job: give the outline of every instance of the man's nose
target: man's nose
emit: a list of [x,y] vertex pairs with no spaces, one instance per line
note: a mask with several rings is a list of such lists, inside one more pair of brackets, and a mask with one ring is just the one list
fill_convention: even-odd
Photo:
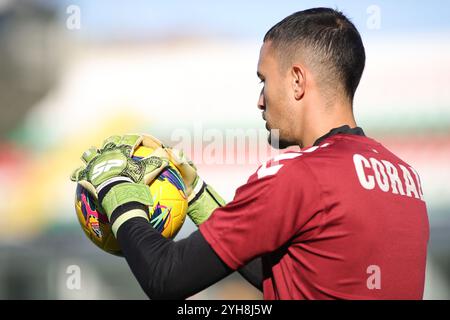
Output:
[[262,89],[259,96],[258,103],[257,102],[258,109],[263,110],[265,110],[265,103],[264,94],[263,90],[265,89]]

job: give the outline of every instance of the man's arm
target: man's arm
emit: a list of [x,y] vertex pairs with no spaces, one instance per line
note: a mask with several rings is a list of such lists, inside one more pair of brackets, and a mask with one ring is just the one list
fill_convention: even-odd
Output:
[[261,292],[263,291],[263,275],[262,258],[258,257],[237,271],[245,278],[245,279]]
[[165,238],[144,219],[137,217],[127,221],[118,229],[117,237],[123,253],[132,271],[145,293],[152,299],[185,299],[217,282],[233,272],[216,254],[203,237],[199,231],[194,232],[188,237],[177,242]]
[[[184,299],[204,289],[222,279],[233,272],[215,253],[198,230],[186,238],[176,242],[165,238],[158,232],[144,218],[134,218],[125,222],[118,231],[117,237],[124,255],[132,271],[145,293],[152,299]],[[257,288],[262,290],[262,270],[261,259],[256,259],[238,271]]]

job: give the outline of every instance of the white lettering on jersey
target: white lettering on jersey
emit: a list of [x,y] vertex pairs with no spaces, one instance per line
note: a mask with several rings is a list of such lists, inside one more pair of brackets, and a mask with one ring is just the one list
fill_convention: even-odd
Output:
[[[396,166],[387,160],[379,160],[372,157],[368,160],[363,156],[359,154],[354,154],[353,159],[357,176],[362,187],[368,190],[372,190],[377,185],[381,191],[386,192],[390,191],[395,194],[405,195],[409,197],[413,197],[423,200],[423,195],[421,191],[420,179],[416,171],[411,167],[407,168],[401,164],[398,165],[402,172],[402,177],[400,177]],[[411,171],[416,177],[416,182],[413,178]],[[405,185],[406,192],[403,190]]]
[[403,188],[402,183],[398,174],[398,170],[397,169],[393,164],[388,161],[384,160],[382,160],[382,162],[385,166],[388,174],[391,181],[392,193],[397,194],[405,195]]
[[399,166],[403,173],[403,177],[405,182],[406,192],[407,196],[410,196],[410,198],[414,192],[415,199],[416,198],[420,198],[418,193],[417,188],[409,171],[407,168],[400,164],[399,165]]
[[385,172],[385,169],[381,162],[374,158],[370,158],[370,162],[375,173],[376,182],[382,191],[385,192],[389,191],[389,180]]
[[282,160],[286,160],[295,158],[302,155],[301,153],[286,153],[275,156],[271,162],[273,164],[270,166],[268,166],[268,161],[262,164],[262,166],[258,169],[257,174],[259,179],[267,176],[274,175],[283,167],[283,164],[275,164]]
[[301,151],[303,152],[306,153],[308,153],[312,152],[318,149],[320,147],[318,146],[314,146],[307,149]]
[[356,172],[361,185],[366,189],[369,190],[374,189],[375,185],[374,177],[370,175],[366,176],[364,169],[364,167],[366,168],[370,168],[370,164],[368,160],[364,157],[362,155],[356,154],[353,157],[353,161],[355,166]]
[[[259,168],[257,172],[258,178],[262,178],[267,176],[276,174],[283,166],[283,164],[278,164],[279,161],[284,160],[293,159],[297,157],[302,155],[302,153],[311,153],[320,148],[324,148],[330,145],[330,143],[325,143],[319,146],[313,146],[307,149],[301,151],[301,153],[295,152],[291,152],[280,154],[276,156],[271,160],[267,161]],[[268,166],[269,161],[272,165]]]
[[419,194],[421,200],[424,200],[423,192],[420,178],[416,170],[412,167],[410,167],[410,168],[414,175],[415,175],[418,188],[417,187]]

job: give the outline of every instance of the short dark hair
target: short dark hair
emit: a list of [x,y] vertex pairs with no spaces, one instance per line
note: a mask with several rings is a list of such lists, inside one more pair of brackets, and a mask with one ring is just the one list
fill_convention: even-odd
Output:
[[365,51],[360,34],[354,25],[342,12],[329,8],[314,8],[295,13],[285,18],[270,29],[264,37],[264,42],[269,41],[283,59],[292,58],[302,49],[309,51],[309,59],[321,72],[322,80],[332,82],[339,81],[347,97],[352,101],[363,72],[365,64]]

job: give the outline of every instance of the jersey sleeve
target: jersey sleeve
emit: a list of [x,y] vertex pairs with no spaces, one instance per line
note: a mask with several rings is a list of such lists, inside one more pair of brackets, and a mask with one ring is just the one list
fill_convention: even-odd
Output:
[[238,188],[232,201],[224,207],[216,209],[210,218],[199,227],[203,236],[219,257],[231,268],[236,270],[256,258],[283,246],[291,239],[302,231],[302,227],[316,210],[319,190],[314,178],[307,167],[298,159],[279,160],[275,165],[266,164],[262,165],[255,174],[251,176],[246,184]]

